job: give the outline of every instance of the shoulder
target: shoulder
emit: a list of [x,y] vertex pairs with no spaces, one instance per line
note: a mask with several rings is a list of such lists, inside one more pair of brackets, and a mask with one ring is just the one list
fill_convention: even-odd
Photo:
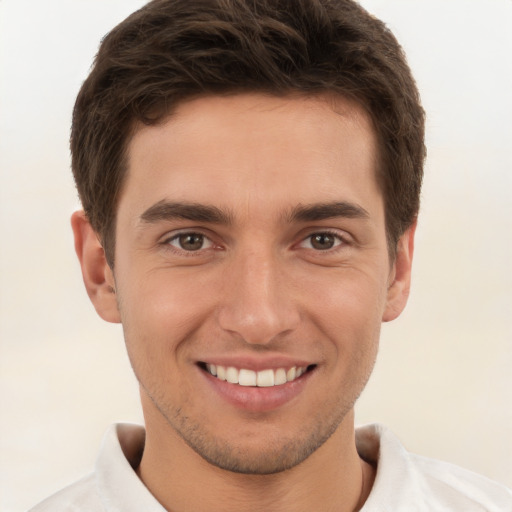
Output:
[[425,487],[425,494],[434,497],[439,504],[456,504],[460,507],[467,507],[459,509],[492,512],[512,512],[512,491],[504,486],[483,476],[449,463],[428,458],[417,455],[410,454],[410,458]]
[[414,512],[451,511],[478,512],[512,512],[512,491],[504,486],[472,472],[448,463],[409,453],[391,431],[382,425],[368,425],[357,430],[356,436],[359,455],[377,467],[375,482],[367,502],[361,511],[368,512],[386,510]]
[[30,510],[29,512],[76,512],[86,510],[89,512],[105,512],[97,492],[95,481],[95,476],[91,474],[63,489],[43,501]]
[[166,512],[137,476],[135,469],[139,464],[144,448],[145,432],[142,426],[123,424],[118,424],[110,427],[104,437],[96,463],[94,473],[65,488],[33,508],[28,512],[112,512],[116,511],[131,512]]

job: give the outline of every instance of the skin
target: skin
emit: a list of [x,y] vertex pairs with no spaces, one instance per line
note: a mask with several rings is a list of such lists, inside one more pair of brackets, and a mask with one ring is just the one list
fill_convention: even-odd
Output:
[[[109,322],[122,322],[129,356],[140,385],[147,434],[145,450],[137,473],[164,507],[175,512],[191,510],[256,511],[359,510],[370,491],[375,469],[360,459],[355,447],[353,406],[369,378],[376,357],[381,322],[395,319],[405,307],[409,291],[414,225],[400,239],[395,260],[390,261],[386,241],[384,203],[375,178],[377,143],[370,119],[360,106],[344,98],[290,96],[281,99],[252,93],[227,97],[204,97],[181,104],[171,118],[160,126],[140,127],[129,144],[129,169],[117,210],[115,271],[108,267],[99,240],[81,211],[72,217],[76,248],[88,293],[100,316]],[[203,362],[257,369],[302,365],[311,369],[296,382],[265,390],[223,384],[203,370]],[[234,402],[226,390],[236,386]],[[187,234],[196,236],[187,246]]]

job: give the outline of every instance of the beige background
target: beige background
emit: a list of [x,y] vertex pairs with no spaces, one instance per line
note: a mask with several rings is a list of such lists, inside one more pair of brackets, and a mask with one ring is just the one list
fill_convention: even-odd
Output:
[[[417,245],[412,296],[403,318],[384,327],[380,361],[357,409],[357,422],[381,421],[392,427],[410,450],[456,463],[512,486],[512,272],[512,92],[512,0],[364,0],[363,5],[389,23],[406,49],[428,112],[428,163]],[[68,217],[78,203],[69,171],[68,138],[70,114],[75,96],[103,34],[143,1],[133,0],[0,0],[0,273],[0,409],[0,510],[7,512],[19,512],[91,469],[104,429],[113,421],[141,422],[136,386],[124,352],[120,328],[99,321],[86,297],[73,251]]]

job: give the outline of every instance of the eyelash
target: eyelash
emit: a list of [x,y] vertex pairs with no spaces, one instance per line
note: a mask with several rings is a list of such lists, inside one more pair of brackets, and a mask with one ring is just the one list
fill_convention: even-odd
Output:
[[[199,231],[184,231],[165,238],[160,244],[167,249],[177,254],[189,257],[199,256],[204,254],[204,251],[214,249],[216,248],[215,244],[209,236]],[[325,249],[316,249],[313,247],[302,247],[315,253],[322,254],[331,254],[350,244],[348,240],[338,232],[333,230],[325,229],[323,230],[315,231],[310,233],[299,242],[296,246],[300,246],[308,241],[311,241],[312,238],[319,235],[331,237],[335,239],[335,244],[333,247]],[[205,248],[202,247],[196,250],[187,250],[173,245],[170,243],[177,240],[183,236],[197,236],[202,237],[203,243],[209,242],[210,246]]]
[[[204,250],[215,249],[215,244],[210,237],[203,233],[199,231],[183,231],[170,236],[165,238],[160,244],[167,250],[169,250],[181,256],[191,257],[198,256],[204,254]],[[186,250],[182,248],[174,246],[170,243],[184,236],[198,236],[203,238],[203,245],[207,240],[212,246],[205,248],[201,247],[200,249],[196,250]]]
[[322,249],[307,248],[317,253],[331,253],[341,249],[344,245],[345,246],[349,245],[347,238],[336,231],[327,229],[312,232],[302,239],[299,245],[302,244],[316,236],[321,235],[328,236],[334,238],[337,242],[332,248],[326,249],[320,250]]

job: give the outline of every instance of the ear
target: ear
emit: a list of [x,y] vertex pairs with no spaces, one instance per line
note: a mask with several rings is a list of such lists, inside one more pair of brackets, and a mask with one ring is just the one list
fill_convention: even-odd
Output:
[[396,256],[391,270],[387,296],[386,306],[384,311],[382,321],[387,322],[393,320],[399,316],[405,307],[409,296],[410,288],[412,263],[414,248],[414,237],[417,223],[416,219],[413,224],[406,230],[399,240],[397,246]]
[[114,275],[106,260],[104,251],[97,234],[92,227],[83,211],[76,211],[71,218],[71,223],[74,235],[75,248],[81,267],[83,279],[88,295],[100,317],[109,322],[117,323],[121,322],[116,296]]

